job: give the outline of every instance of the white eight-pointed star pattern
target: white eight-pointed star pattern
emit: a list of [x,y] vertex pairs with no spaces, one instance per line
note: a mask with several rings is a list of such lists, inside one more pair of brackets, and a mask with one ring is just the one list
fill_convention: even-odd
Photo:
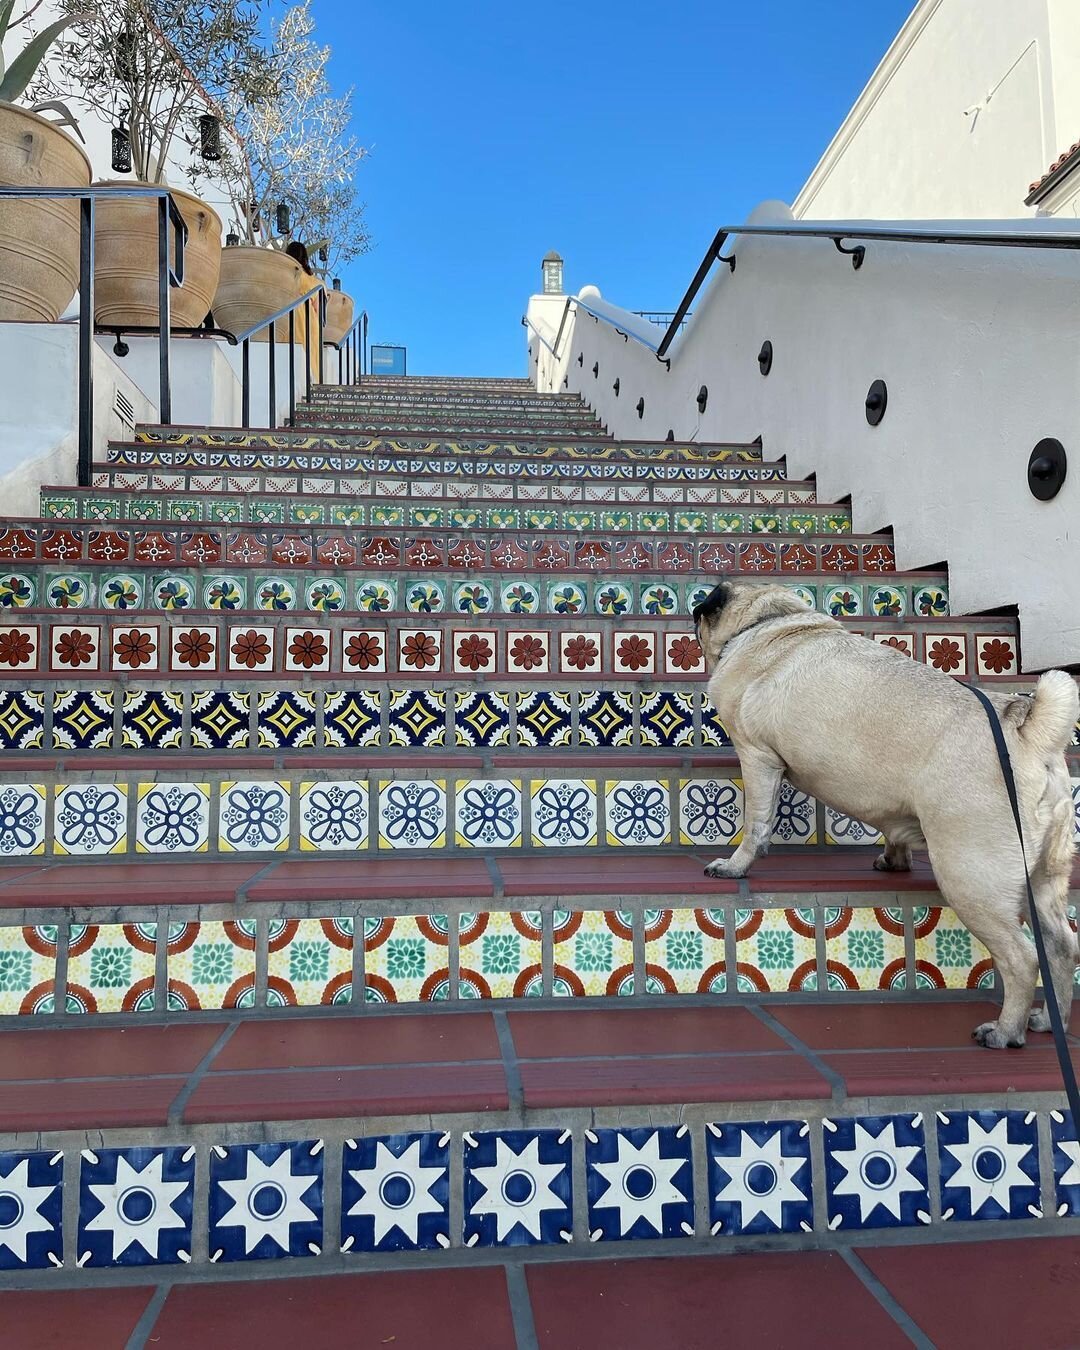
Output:
[[803,1156],[788,1157],[782,1153],[782,1132],[778,1130],[762,1144],[757,1144],[747,1131],[740,1131],[740,1152],[734,1156],[719,1156],[717,1161],[730,1178],[714,1198],[718,1201],[739,1203],[742,1227],[748,1226],[759,1213],[778,1228],[782,1227],[782,1206],[784,1202],[805,1202],[807,1197],[794,1181],[794,1177],[809,1161]]
[[1058,1146],[1069,1160],[1070,1165],[1060,1178],[1058,1185],[1062,1187],[1074,1185],[1080,1185],[1080,1144],[1076,1141],[1063,1140],[1058,1142]]
[[496,1138],[496,1162],[491,1166],[470,1168],[471,1174],[484,1188],[484,1193],[471,1208],[473,1218],[494,1213],[497,1223],[497,1241],[503,1241],[518,1222],[538,1241],[542,1238],[541,1223],[543,1212],[550,1210],[565,1210],[565,1203],[552,1188],[551,1184],[566,1167],[561,1163],[542,1163],[539,1159],[539,1138],[534,1137],[516,1154],[504,1138]]
[[53,1225],[40,1214],[40,1208],[54,1191],[54,1185],[30,1186],[29,1181],[29,1159],[23,1158],[6,1177],[0,1178],[0,1247],[7,1247],[19,1261],[27,1262],[27,1241],[31,1234],[50,1232]]
[[860,1122],[855,1121],[853,1148],[835,1151],[832,1156],[847,1174],[833,1187],[836,1196],[848,1195],[857,1197],[860,1209],[860,1222],[865,1223],[879,1204],[898,1220],[902,1218],[901,1208],[904,1194],[923,1191],[924,1187],[909,1167],[922,1150],[917,1146],[901,1146],[896,1143],[895,1123],[890,1121],[876,1138]]
[[594,1170],[608,1183],[608,1188],[594,1204],[594,1209],[617,1208],[619,1215],[620,1236],[624,1235],[642,1218],[659,1234],[663,1232],[663,1205],[671,1203],[686,1203],[686,1197],[673,1183],[673,1178],[686,1162],[684,1158],[660,1158],[660,1134],[654,1132],[638,1147],[624,1135],[617,1135],[617,1156],[614,1161],[593,1163]]
[[271,1163],[267,1164],[253,1152],[246,1153],[245,1177],[234,1180],[222,1180],[218,1183],[234,1203],[218,1222],[218,1227],[242,1226],[244,1233],[245,1255],[250,1254],[264,1237],[270,1237],[284,1252],[290,1250],[290,1228],[291,1224],[315,1221],[319,1216],[304,1202],[303,1197],[319,1178],[308,1174],[293,1175],[290,1150],[286,1149]]
[[374,1219],[374,1241],[377,1246],[396,1226],[413,1245],[418,1242],[419,1221],[425,1215],[443,1213],[444,1206],[431,1195],[432,1189],[447,1170],[441,1166],[422,1167],[420,1160],[421,1140],[414,1140],[399,1158],[381,1141],[377,1143],[375,1164],[368,1170],[350,1170],[350,1176],[365,1189],[365,1194],[355,1202],[348,1212],[349,1216],[371,1215]]
[[944,1148],[961,1166],[945,1183],[948,1187],[969,1190],[971,1214],[976,1215],[990,1199],[996,1200],[1006,1212],[1010,1210],[1010,1192],[1013,1187],[1032,1187],[1034,1183],[1018,1164],[1032,1151],[1033,1144],[1012,1144],[1007,1139],[1008,1120],[1003,1116],[989,1128],[985,1128],[975,1119],[969,1119],[967,1139],[964,1143],[944,1144]]
[[175,1210],[174,1203],[190,1185],[185,1181],[167,1181],[163,1179],[164,1154],[158,1153],[139,1171],[122,1155],[118,1157],[115,1183],[89,1184],[88,1189],[105,1208],[85,1224],[86,1232],[107,1232],[112,1235],[113,1261],[118,1260],[134,1244],[140,1244],[152,1260],[158,1259],[161,1234],[163,1230],[186,1227],[185,1221]]

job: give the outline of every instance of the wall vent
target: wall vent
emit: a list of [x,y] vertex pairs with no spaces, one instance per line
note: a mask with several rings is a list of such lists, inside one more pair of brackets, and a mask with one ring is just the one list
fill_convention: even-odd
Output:
[[135,425],[135,413],[134,406],[122,390],[117,389],[115,395],[114,409],[121,423],[132,431]]

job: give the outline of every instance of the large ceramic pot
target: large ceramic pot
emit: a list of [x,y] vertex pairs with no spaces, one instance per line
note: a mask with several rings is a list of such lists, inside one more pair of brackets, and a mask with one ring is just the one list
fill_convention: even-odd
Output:
[[[214,325],[239,335],[302,296],[314,283],[295,260],[282,251],[248,246],[235,246],[222,249],[218,290],[213,302]],[[288,342],[288,318],[275,323],[275,339],[280,342]],[[297,312],[298,319],[294,326],[294,339],[301,341],[302,307]],[[268,330],[264,330],[253,340],[268,341]]]
[[[98,198],[95,227],[95,322],[101,326],[149,327],[158,325],[158,200],[155,198]],[[171,326],[175,328],[194,328],[200,326],[210,309],[217,288],[221,251],[221,222],[216,212],[199,198],[169,185],[169,189],[189,230],[184,253],[184,285],[170,291]],[[101,186],[118,187],[138,185],[133,183],[111,182]],[[170,225],[170,250],[172,254],[173,229]]]
[[[72,301],[79,283],[79,201],[41,199],[0,201],[0,321],[29,322],[55,322]],[[89,187],[92,173],[88,158],[73,139],[44,118],[12,104],[0,103],[0,185],[7,187]]]
[[350,296],[339,290],[329,290],[327,296],[326,320],[324,342],[335,345],[341,341],[353,325],[354,303]]

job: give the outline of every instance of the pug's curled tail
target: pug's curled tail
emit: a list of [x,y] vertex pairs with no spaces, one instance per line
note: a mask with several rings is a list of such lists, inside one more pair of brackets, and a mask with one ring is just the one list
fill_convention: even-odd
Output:
[[1042,675],[1038,681],[1029,712],[1018,729],[1019,738],[1033,751],[1044,756],[1062,754],[1070,741],[1080,713],[1080,691],[1074,678],[1065,671],[1053,670]]

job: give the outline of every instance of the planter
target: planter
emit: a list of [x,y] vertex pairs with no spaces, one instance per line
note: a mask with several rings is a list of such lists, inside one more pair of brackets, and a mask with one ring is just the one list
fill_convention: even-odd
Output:
[[354,313],[354,303],[352,297],[341,291],[331,289],[327,294],[327,304],[324,342],[335,345],[341,341],[352,326]]
[[[249,246],[235,246],[222,249],[218,290],[213,302],[214,321],[217,327],[239,334],[283,308],[308,290],[313,282],[294,259],[280,251]],[[280,342],[288,342],[288,318],[275,323],[275,339]],[[294,333],[297,340],[302,340],[301,326],[302,314],[298,309]],[[268,342],[268,333],[265,329],[254,340]]]
[[[0,321],[25,322],[56,322],[71,302],[78,287],[79,259],[79,204],[77,200],[0,201]],[[88,158],[74,140],[43,117],[8,103],[0,103],[0,185],[8,187],[46,186],[84,188],[90,185],[92,173]]]
[[[158,325],[158,203],[156,199],[111,199],[104,197],[98,200],[95,233],[95,321],[99,326],[146,327]],[[185,276],[183,288],[173,288],[170,295],[171,326],[175,328],[193,328],[201,325],[211,307],[217,286],[221,252],[221,221],[214,210],[198,198],[170,185],[169,189],[189,229],[185,252]],[[102,184],[108,188],[137,185],[118,182]]]

